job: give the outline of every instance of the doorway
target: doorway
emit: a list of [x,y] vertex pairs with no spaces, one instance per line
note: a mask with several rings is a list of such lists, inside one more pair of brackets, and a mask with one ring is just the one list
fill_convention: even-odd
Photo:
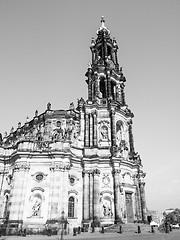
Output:
[[128,223],[133,223],[134,221],[133,210],[132,197],[132,193],[125,193],[126,206],[127,220]]

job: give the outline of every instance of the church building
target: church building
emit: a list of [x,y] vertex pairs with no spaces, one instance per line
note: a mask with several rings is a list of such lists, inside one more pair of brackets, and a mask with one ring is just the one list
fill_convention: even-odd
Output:
[[105,25],[105,21],[102,16],[100,27],[97,31],[97,38],[92,38],[90,47],[92,58],[85,75],[88,93],[87,99],[80,98],[75,106],[72,102],[67,110],[54,110],[48,102],[46,111],[40,114],[36,110],[33,119],[29,119],[23,124],[19,123],[17,129],[12,128],[10,134],[5,134],[0,140],[0,217],[1,225],[5,226],[7,231],[12,232],[25,227],[27,229],[44,228],[47,224],[51,225],[65,218],[70,231],[75,227],[87,227],[93,223],[95,227],[117,223],[145,222],[147,217],[146,208],[144,173],[140,155],[135,151],[132,128],[132,120],[134,116],[126,103],[124,90],[126,79],[118,62],[118,46],[115,38],[111,38],[109,29]]

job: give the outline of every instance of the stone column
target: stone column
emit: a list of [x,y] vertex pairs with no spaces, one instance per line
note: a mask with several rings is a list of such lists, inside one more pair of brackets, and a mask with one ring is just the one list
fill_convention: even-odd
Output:
[[50,210],[50,214],[49,214],[51,219],[56,219],[60,217],[61,215],[62,196],[62,183],[63,179],[62,178],[62,174],[61,170],[63,167],[63,163],[58,161],[57,162],[53,162],[50,167],[52,179],[53,181],[53,185],[51,185],[52,189],[50,191],[51,196],[50,200],[51,198],[50,206],[51,204]]
[[93,141],[93,146],[95,146],[96,148],[97,144],[97,112],[95,112],[97,111],[93,112],[93,120],[94,118],[93,125],[93,130],[94,134]]
[[145,188],[145,183],[141,181],[140,181],[139,185],[140,189],[141,201],[142,215],[142,221],[145,222],[147,221],[146,205],[145,190],[144,186]]
[[133,153],[135,152],[134,146],[134,142],[132,130],[132,121],[131,119],[128,123],[129,127],[128,129],[129,133],[129,140],[130,148],[130,152]]
[[136,178],[134,179],[136,187],[135,198],[136,196],[136,205],[137,219],[138,221],[142,221],[142,214],[141,203],[141,199],[139,185],[139,179],[138,175],[134,177]]
[[116,133],[115,118],[115,110],[113,109],[112,108],[110,113],[111,115],[111,139],[112,153],[113,157],[115,154],[114,148],[116,147]]
[[70,164],[67,164],[62,167],[64,168],[61,168],[61,172],[62,178],[61,177],[62,183],[62,191],[61,189],[62,196],[61,194],[62,200],[60,200],[60,204],[61,204],[60,208],[60,212],[62,212],[64,209],[65,215],[66,218],[68,215],[68,193],[69,189],[68,188],[69,176]]
[[85,115],[85,147],[89,147],[89,115],[87,112]]
[[91,101],[92,101],[92,81],[93,80],[89,79],[88,88],[88,100]]
[[111,84],[110,73],[108,70],[107,75],[107,98],[111,98],[112,97],[111,88]]
[[83,218],[84,222],[87,221],[89,221],[89,175],[88,171],[84,170],[83,173]]
[[23,187],[23,191],[21,199],[20,213],[19,218],[22,219],[23,219],[24,210],[25,204],[26,192],[28,181],[28,175],[30,167],[30,166],[28,163],[27,166],[22,170],[24,170],[23,183],[24,181]]
[[120,197],[120,188],[119,190],[120,185],[119,178],[120,170],[118,169],[113,169],[112,174],[113,174],[114,186],[114,201],[115,217],[115,223],[120,222],[122,222],[121,217],[122,217],[121,214]]
[[10,216],[9,220],[22,220],[23,213],[22,211],[24,206],[22,204],[24,203],[25,199],[23,198],[25,194],[24,191],[26,191],[26,189],[24,189],[24,184],[26,180],[25,177],[27,177],[25,173],[29,170],[29,163],[27,162],[19,162],[17,163],[16,163],[13,170],[14,170],[13,179],[13,189],[11,194],[10,203]]
[[80,109],[80,139],[83,140],[84,139],[85,131],[84,133],[85,128],[84,130],[85,126],[84,113],[82,109],[82,106]]
[[13,177],[12,184],[13,186],[11,194],[10,203],[10,213],[9,220],[14,221],[19,221],[19,224],[23,219],[23,212],[25,200],[25,193],[26,191],[25,184],[27,180],[27,176],[26,174],[30,167],[29,168],[29,163],[24,161],[25,162],[19,162],[15,164],[13,171]]
[[93,213],[94,226],[97,227],[100,225],[100,212],[99,195],[100,194],[99,191],[100,191],[99,188],[99,181],[100,171],[99,169],[95,169],[93,172],[93,178],[94,182],[93,180],[94,185],[93,192],[94,212],[93,210],[94,215]]
[[55,205],[53,200],[54,192],[55,179],[54,172],[54,166],[53,166],[54,164],[52,163],[49,169],[50,169],[50,184],[49,197],[48,212],[48,219],[52,219],[54,205]]
[[121,98],[120,93],[121,89],[120,91],[120,86],[119,82],[116,86],[116,100],[119,102],[121,102]]
[[120,86],[120,101],[122,105],[123,105],[127,104],[125,102],[125,98],[124,87],[125,87],[124,83],[121,83]]
[[95,101],[99,95],[99,91],[98,86],[99,85],[98,80],[98,73],[96,72],[94,73],[95,77],[95,84],[94,82],[95,86],[95,93],[94,91]]
[[93,219],[93,172],[91,171],[89,171],[89,204],[90,202],[89,209],[89,218],[92,219]]
[[93,145],[93,114],[92,113],[88,116],[90,116],[89,123],[90,121],[89,128],[89,132],[90,138],[89,136],[90,142],[90,144],[89,144],[91,148]]
[[107,79],[103,80],[105,81],[105,98],[109,97],[108,96],[108,88]]

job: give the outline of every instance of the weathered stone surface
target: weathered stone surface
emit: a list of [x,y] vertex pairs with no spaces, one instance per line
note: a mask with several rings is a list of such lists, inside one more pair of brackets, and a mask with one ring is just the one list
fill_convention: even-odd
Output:
[[23,125],[19,124],[17,130],[12,129],[11,133],[0,139],[0,179],[1,191],[0,206],[1,218],[7,219],[7,229],[11,229],[13,223],[15,230],[25,226],[29,228],[34,224],[44,227],[47,222],[60,221],[62,212],[64,212],[64,218],[68,220],[69,228],[77,227],[83,224],[98,227],[102,224],[111,224],[115,222],[146,221],[146,206],[144,184],[144,176],[140,156],[134,149],[134,145],[132,129],[132,119],[133,115],[126,105],[124,96],[125,78],[119,66],[117,58],[117,42],[110,37],[110,32],[106,27],[102,18],[102,25],[97,33],[97,39],[92,41],[92,63],[86,72],[88,88],[88,100],[79,99],[77,109],[72,102],[68,110],[53,110],[49,102],[46,111],[39,115],[36,110],[34,118]]

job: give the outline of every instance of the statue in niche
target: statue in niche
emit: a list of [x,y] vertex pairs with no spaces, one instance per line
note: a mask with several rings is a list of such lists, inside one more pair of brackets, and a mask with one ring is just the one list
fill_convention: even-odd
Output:
[[80,131],[80,128],[78,123],[76,123],[74,127],[72,137],[72,141],[77,139],[79,135]]
[[104,125],[103,125],[100,130],[100,139],[103,141],[107,141],[108,139],[108,127]]
[[41,141],[43,140],[43,130],[42,126],[40,126],[37,128],[36,139],[36,140],[40,142]]
[[75,125],[73,120],[71,118],[70,121],[69,120],[68,125],[66,131],[66,136],[68,140],[72,140],[72,136]]
[[48,103],[47,106],[47,110],[50,111],[51,109],[51,103]]
[[119,148],[122,138],[122,129],[121,125],[118,125],[117,127],[116,140],[117,145]]
[[122,155],[124,150],[126,151],[128,150],[127,143],[124,139],[124,132],[125,130],[123,128],[123,123],[120,121],[118,121],[116,125],[117,132],[116,133],[116,146],[117,146],[116,150],[116,154],[117,156],[121,156]]
[[108,199],[103,199],[103,203],[102,208],[103,206],[103,216],[106,218],[111,218],[113,214],[112,211],[111,207],[111,203],[109,199],[107,200]]
[[56,127],[53,131],[53,135],[52,139],[58,141],[58,140],[62,140],[64,137],[64,131],[62,127],[62,125],[60,121],[58,121],[57,124],[57,129]]
[[41,199],[38,197],[34,197],[34,203],[32,209],[32,216],[40,216],[41,205],[42,203]]

